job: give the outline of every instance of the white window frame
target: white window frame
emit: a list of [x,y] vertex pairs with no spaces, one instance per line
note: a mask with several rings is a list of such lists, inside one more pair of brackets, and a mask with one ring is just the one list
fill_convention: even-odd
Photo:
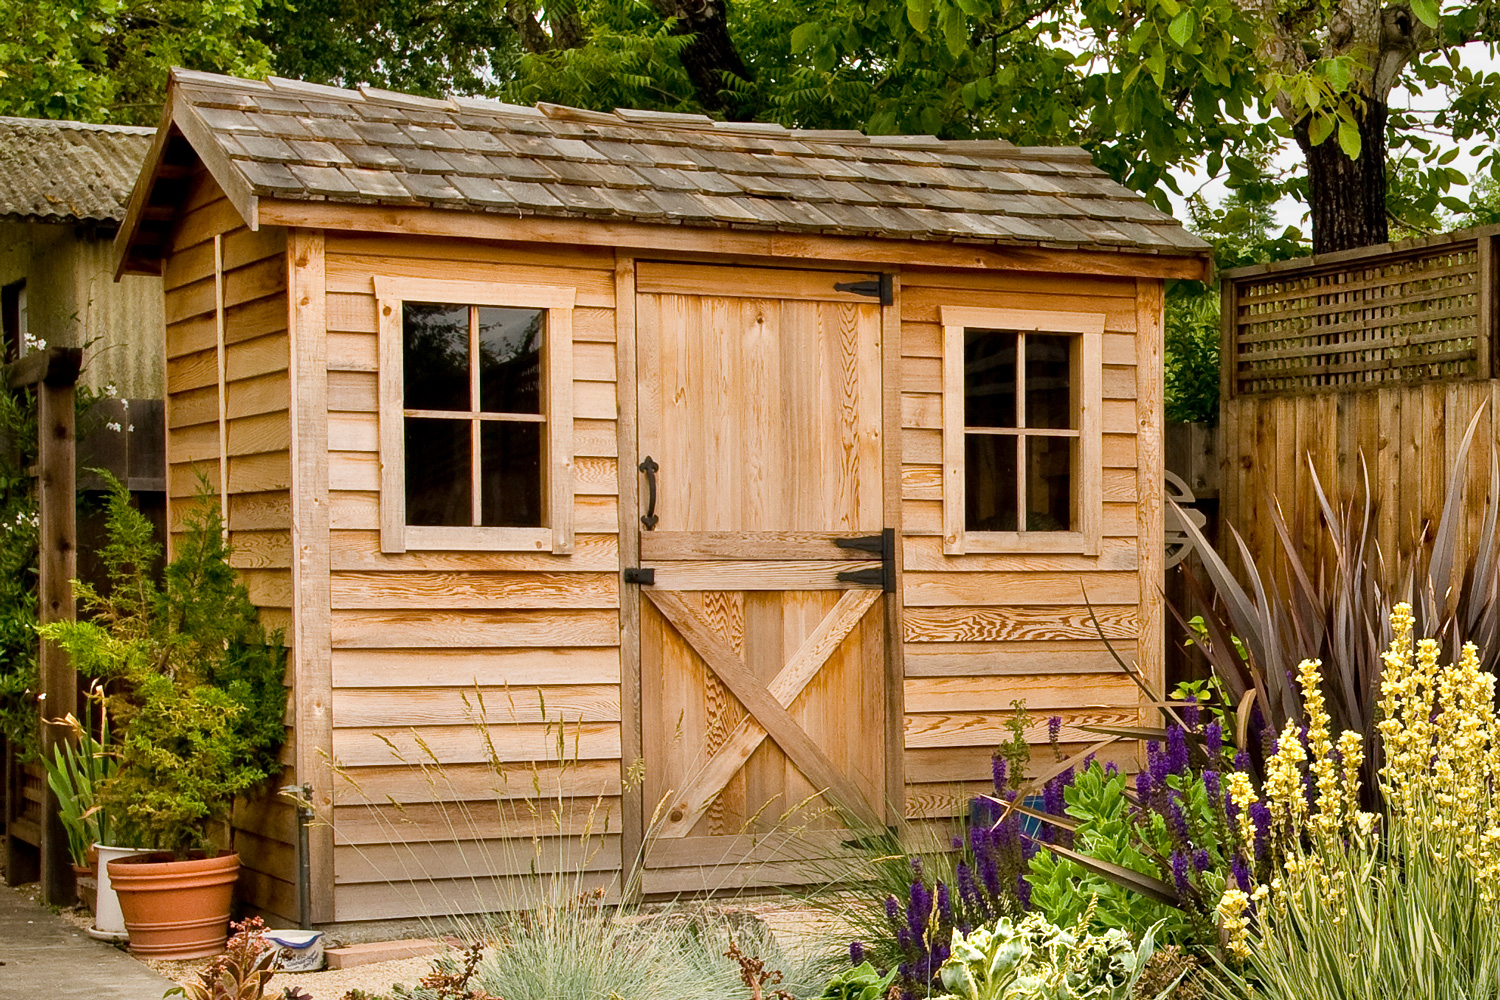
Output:
[[[574,546],[573,360],[572,313],[576,299],[575,288],[459,280],[412,279],[378,276],[373,279],[379,325],[379,437],[381,472],[380,518],[382,552],[395,553],[416,550],[529,551],[571,554]],[[543,527],[455,526],[407,525],[404,440],[403,303],[407,301],[472,306],[547,310],[543,352],[543,398],[541,407],[546,427],[542,474],[545,522]]]
[[[1103,517],[1102,484],[1102,341],[1106,317],[1101,313],[961,307],[945,305],[938,308],[943,331],[943,551],[950,556],[971,553],[1066,553],[1098,555]],[[1002,330],[1078,336],[1078,458],[1075,473],[1075,531],[969,531],[965,525],[966,493],[964,402],[964,355],[966,329]],[[1018,461],[1024,463],[1024,450],[1019,450]],[[1018,393],[1021,389],[1022,373],[1018,372]]]

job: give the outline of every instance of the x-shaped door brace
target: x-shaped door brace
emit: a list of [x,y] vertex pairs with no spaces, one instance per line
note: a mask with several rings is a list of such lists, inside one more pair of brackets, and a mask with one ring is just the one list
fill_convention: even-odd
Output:
[[787,711],[788,707],[881,595],[877,590],[849,590],[792,655],[769,685],[763,685],[708,621],[676,593],[644,589],[643,593],[749,713],[722,747],[677,795],[658,834],[668,838],[685,837],[734,775],[769,735],[807,778],[832,799],[835,805],[875,829],[885,826],[857,788],[836,768]]

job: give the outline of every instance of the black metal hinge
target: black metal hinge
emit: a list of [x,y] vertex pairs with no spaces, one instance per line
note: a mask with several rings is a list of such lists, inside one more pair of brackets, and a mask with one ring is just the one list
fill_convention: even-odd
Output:
[[881,305],[888,306],[893,304],[893,284],[892,275],[883,273],[873,279],[853,282],[836,282],[833,288],[838,291],[861,295],[878,299]]
[[625,583],[647,586],[655,585],[655,567],[628,567],[623,570],[623,579]]
[[880,586],[885,593],[895,593],[895,541],[894,528],[885,528],[877,535],[833,539],[839,548],[858,550],[877,554],[882,562],[879,568],[846,571],[836,574],[836,580],[868,586]]

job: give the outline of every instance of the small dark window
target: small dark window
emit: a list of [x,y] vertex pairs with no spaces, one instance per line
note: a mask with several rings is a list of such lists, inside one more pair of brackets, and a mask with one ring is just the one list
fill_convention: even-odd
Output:
[[0,329],[3,329],[5,361],[15,361],[26,353],[27,345],[26,285],[24,280],[7,285],[0,289]]
[[543,527],[542,486],[544,423],[541,366],[546,310],[409,302],[403,304],[403,396],[407,524],[425,526],[466,526]]
[[964,331],[964,457],[966,530],[986,532],[1055,532],[1076,530],[1075,502],[1080,431],[1077,386],[1077,337],[1065,335],[998,330],[970,329]]

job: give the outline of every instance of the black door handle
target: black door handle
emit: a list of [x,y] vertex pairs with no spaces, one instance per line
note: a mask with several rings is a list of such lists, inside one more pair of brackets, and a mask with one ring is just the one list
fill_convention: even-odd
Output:
[[657,501],[657,487],[656,474],[659,470],[659,466],[648,454],[638,466],[638,470],[646,474],[647,480],[648,494],[647,511],[640,519],[646,530],[653,530],[658,522],[658,518],[655,512]]

